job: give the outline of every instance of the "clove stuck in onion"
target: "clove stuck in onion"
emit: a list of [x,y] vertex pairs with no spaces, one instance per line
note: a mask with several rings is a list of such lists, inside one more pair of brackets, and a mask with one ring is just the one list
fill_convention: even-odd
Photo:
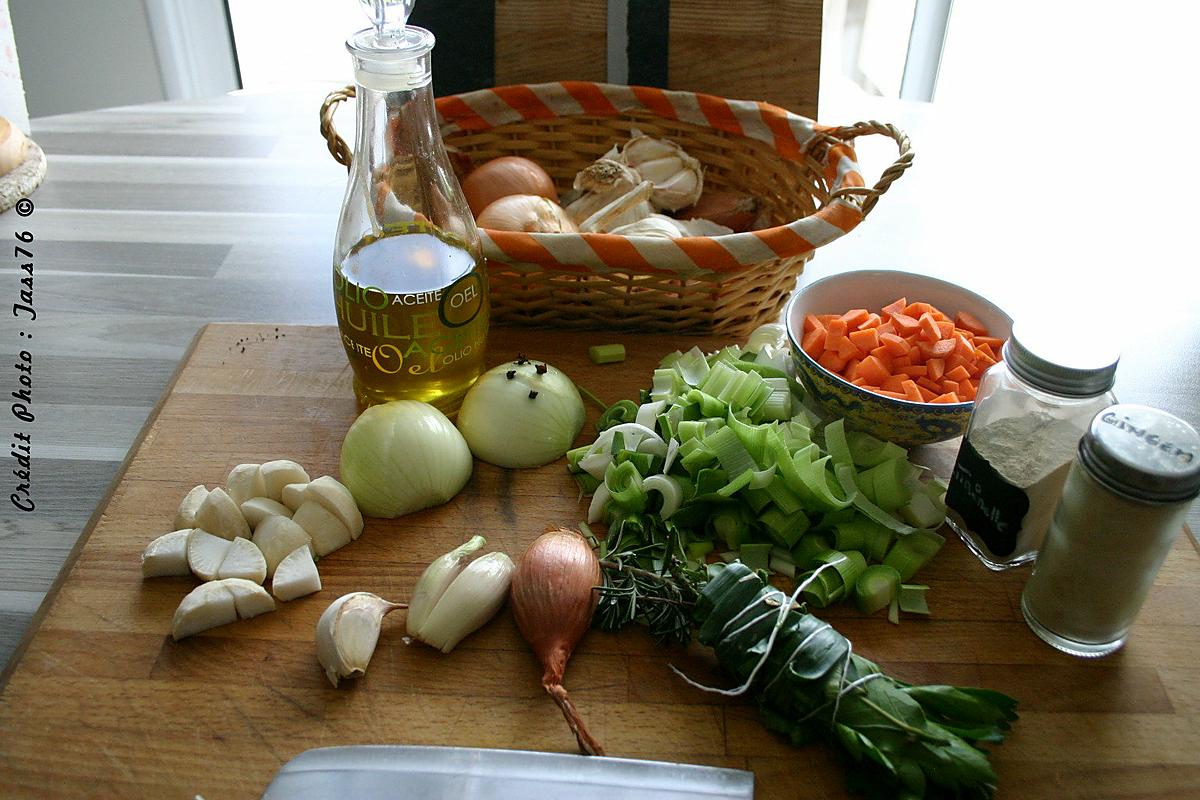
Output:
[[597,588],[601,581],[600,565],[588,542],[576,531],[560,528],[547,531],[531,544],[522,557],[511,585],[511,604],[518,627],[543,668],[542,686],[559,707],[576,738],[583,754],[604,756],[603,748],[590,734],[562,683],[566,666],[575,647],[589,627],[598,599]]

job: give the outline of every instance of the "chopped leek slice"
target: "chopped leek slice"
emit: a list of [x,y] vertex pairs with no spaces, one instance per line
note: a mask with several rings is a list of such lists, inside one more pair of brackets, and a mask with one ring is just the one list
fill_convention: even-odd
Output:
[[926,615],[930,613],[925,597],[929,587],[924,585],[902,584],[899,589],[898,604],[900,609],[906,613],[913,613]]
[[694,542],[689,542],[686,548],[690,559],[703,562],[708,554],[714,550],[714,543],[711,541],[696,541]]
[[854,465],[866,468],[872,467],[891,459],[898,458],[907,460],[907,450],[893,443],[882,440],[868,434],[856,431],[850,431],[845,433],[848,446]]
[[672,367],[678,371],[685,382],[692,387],[699,387],[706,379],[710,370],[706,357],[699,347],[693,347],[692,349],[682,354]]
[[847,492],[851,503],[868,518],[888,528],[901,536],[916,532],[916,528],[901,522],[878,506],[873,503],[856,490],[853,467],[845,464],[840,464],[835,467],[835,474],[843,490]]
[[597,431],[603,431],[615,425],[627,422],[632,422],[636,414],[638,406],[631,400],[623,399],[608,407],[596,423]]
[[588,355],[591,361],[597,365],[623,362],[625,359],[625,348],[623,344],[615,343],[611,344],[593,345],[588,348]]
[[901,580],[899,573],[893,567],[882,564],[876,564],[866,568],[855,583],[855,597],[856,603],[861,612],[868,615],[876,612],[892,603],[900,590]]
[[627,461],[620,464],[611,464],[605,474],[605,484],[611,496],[611,501],[621,508],[628,512],[639,513],[645,511],[647,499],[641,476],[633,464]]
[[929,530],[915,530],[908,534],[899,536],[882,562],[894,567],[900,573],[902,581],[907,581],[939,551],[945,540],[941,535]]
[[843,419],[838,419],[825,426],[823,430],[825,437],[826,447],[835,464],[852,467],[853,463],[846,437]]
[[676,479],[660,474],[644,478],[641,485],[645,492],[658,491],[662,497],[662,506],[658,515],[665,520],[671,517],[679,508],[683,500],[683,489]]
[[869,469],[859,476],[865,481],[870,481],[873,491],[869,493],[877,505],[884,510],[890,512],[897,510],[909,502],[913,494],[906,484],[910,471],[907,459],[896,458],[885,461]]
[[769,570],[770,553],[772,545],[765,543],[744,543],[739,549],[739,560],[751,570]]
[[658,416],[667,405],[667,400],[659,400],[644,404],[639,407],[634,421],[638,424],[653,429],[655,426]]
[[791,550],[793,559],[799,567],[807,569],[813,567],[816,563],[816,556],[832,548],[833,544],[826,536],[819,533],[805,533]]
[[935,528],[940,526],[945,519],[946,513],[944,506],[939,507],[929,495],[924,492],[915,492],[908,503],[900,509],[900,513],[903,518],[915,526],[923,528]]

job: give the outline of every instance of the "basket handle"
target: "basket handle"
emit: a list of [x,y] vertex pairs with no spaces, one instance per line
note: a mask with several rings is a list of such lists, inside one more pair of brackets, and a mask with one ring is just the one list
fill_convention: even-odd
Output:
[[352,150],[336,131],[333,120],[334,114],[339,104],[356,96],[356,90],[354,85],[348,85],[330,93],[325,99],[320,109],[320,131],[322,136],[326,141],[328,149],[335,160],[349,171],[352,160]]
[[879,134],[887,136],[896,142],[900,155],[883,173],[873,188],[859,187],[843,187],[832,193],[830,199],[849,196],[860,196],[865,198],[862,203],[862,211],[864,218],[872,210],[881,195],[912,166],[914,155],[909,137],[893,125],[872,120],[831,129],[825,133],[832,137],[850,144],[858,135]]

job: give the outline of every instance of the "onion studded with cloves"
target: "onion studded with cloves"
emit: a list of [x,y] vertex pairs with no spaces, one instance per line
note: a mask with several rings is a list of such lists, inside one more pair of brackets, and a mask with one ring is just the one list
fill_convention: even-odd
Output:
[[561,528],[547,531],[530,545],[522,557],[513,578],[510,601],[518,627],[543,667],[542,686],[559,707],[576,738],[581,753],[604,756],[603,748],[590,734],[562,683],[566,666],[575,647],[589,627],[598,599],[597,588],[601,581],[600,565],[592,549],[582,535],[574,531]]

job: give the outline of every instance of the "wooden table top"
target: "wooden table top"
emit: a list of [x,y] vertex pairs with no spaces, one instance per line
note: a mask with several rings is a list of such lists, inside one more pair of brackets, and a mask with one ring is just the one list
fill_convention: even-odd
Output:
[[[0,665],[4,664],[65,562],[197,330],[210,321],[332,324],[335,319],[327,270],[346,171],[331,159],[317,131],[317,109],[330,86],[101,110],[33,120],[33,137],[46,151],[50,167],[31,216],[2,215],[9,227],[34,232],[37,319],[27,331],[23,320],[4,314],[3,335],[14,353],[23,344],[35,358],[34,513],[0,509]],[[819,250],[800,281],[854,268],[893,266],[962,283],[1001,304],[1015,317],[1053,312],[1102,325],[1114,306],[1137,323],[1126,331],[1116,390],[1121,399],[1162,407],[1200,426],[1200,348],[1200,283],[1183,255],[1192,252],[1188,203],[1115,203],[1121,192],[1100,166],[1111,161],[1111,137],[1076,135],[1048,152],[1045,137],[1013,134],[984,104],[976,115],[958,108],[878,99],[835,105],[824,99],[820,119],[834,124],[872,118],[895,122],[911,134],[918,155],[913,169],[897,182],[859,229]],[[894,148],[869,136],[857,144],[868,176],[894,159]],[[1053,156],[1058,184],[1072,190],[1051,200],[1045,184],[1029,180]],[[338,114],[339,128],[350,137],[354,114],[349,107]],[[1101,230],[1119,207],[1118,236]],[[1200,503],[1188,516],[1192,530],[1200,529]]]
[[[315,620],[333,598],[357,589],[405,600],[426,563],[477,531],[515,557],[546,525],[575,524],[586,510],[561,462],[535,470],[505,471],[478,462],[465,490],[448,504],[393,521],[369,520],[363,538],[320,561],[324,591],[280,606],[275,612],[173,643],[168,634],[173,609],[196,582],[190,578],[141,579],[138,554],[147,541],[169,528],[178,500],[194,483],[220,484],[233,464],[290,456],[315,475],[337,472],[341,440],[356,414],[344,354],[332,327],[212,325],[205,328],[133,451],[119,484],[101,505],[38,630],[0,695],[0,797],[254,797],[283,763],[306,748],[351,743],[439,744],[572,752],[575,743],[556,708],[541,692],[534,658],[520,639],[508,610],[448,656],[401,641],[402,616],[390,617],[366,678],[334,690],[315,661]],[[1022,621],[1017,601],[1027,570],[991,574],[954,538],[923,572],[934,616],[890,625],[880,614],[866,619],[848,607],[822,612],[865,655],[902,680],[988,686],[1018,698],[1021,716],[1007,743],[991,748],[1002,797],[1110,798],[1200,795],[1200,686],[1194,664],[1200,645],[1200,560],[1190,540],[1180,537],[1124,650],[1107,660],[1081,661],[1057,652],[1035,638]],[[612,755],[753,769],[759,798],[843,797],[841,767],[824,745],[795,749],[765,730],[751,705],[693,691],[668,672],[668,662],[720,682],[705,649],[661,650],[640,629],[617,634],[589,631],[567,671],[566,683],[592,730]],[[635,395],[664,351],[719,342],[684,337],[613,335],[630,353],[624,365],[596,367],[585,355],[596,334],[495,329],[489,344],[490,362],[553,350],[557,366],[608,400]],[[945,470],[952,445],[923,452]]]

